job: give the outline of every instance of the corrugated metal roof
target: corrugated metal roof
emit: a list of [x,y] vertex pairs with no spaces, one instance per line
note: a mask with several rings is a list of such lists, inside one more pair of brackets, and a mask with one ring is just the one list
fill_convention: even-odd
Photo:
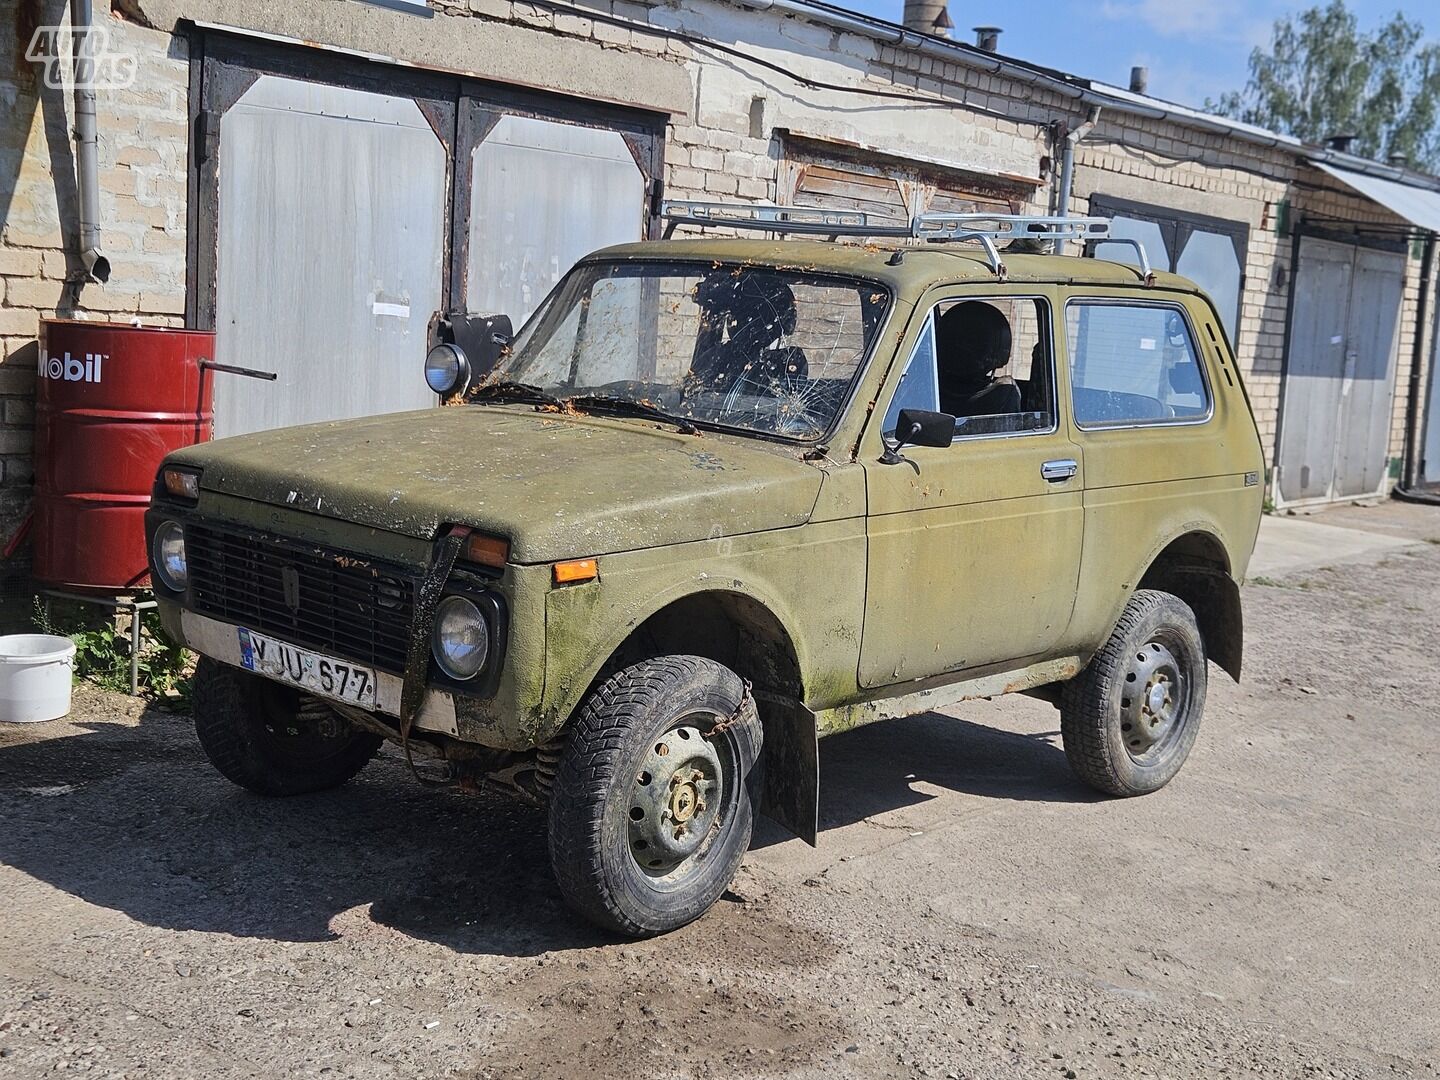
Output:
[[1373,176],[1337,168],[1323,162],[1313,162],[1316,167],[1377,203],[1422,229],[1440,234],[1440,191],[1411,186]]

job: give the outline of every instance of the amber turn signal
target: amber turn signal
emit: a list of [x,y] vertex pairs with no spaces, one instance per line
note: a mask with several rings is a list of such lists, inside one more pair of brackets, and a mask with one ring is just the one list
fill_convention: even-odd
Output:
[[503,568],[508,560],[509,544],[507,540],[476,533],[471,533],[465,542],[461,556],[465,561],[495,568]]
[[162,473],[163,483],[167,493],[174,497],[191,501],[198,501],[198,473],[174,468],[165,468]]
[[581,582],[595,579],[598,575],[597,559],[591,558],[555,563],[553,569],[554,584],[563,584]]

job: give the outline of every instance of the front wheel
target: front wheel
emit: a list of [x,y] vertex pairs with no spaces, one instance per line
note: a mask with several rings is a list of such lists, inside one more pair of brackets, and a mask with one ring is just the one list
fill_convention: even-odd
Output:
[[341,785],[357,774],[375,755],[384,741],[379,735],[357,729],[319,699],[251,673],[201,657],[193,680],[192,707],[198,740],[210,761],[225,778],[260,795],[284,796],[323,791]]
[[1193,612],[1183,601],[1168,593],[1141,589],[1131,598],[1109,640],[1081,674],[1064,685],[1061,708],[1063,747],[1072,768],[1081,779],[1104,793],[1120,796],[1147,794],[1165,785],[1180,770],[1197,737],[1206,699],[1206,652]]
[[712,906],[732,881],[750,841],[753,822],[752,792],[762,737],[756,706],[745,683],[729,668],[698,656],[676,655],[642,661],[613,674],[587,697],[566,742],[550,805],[549,842],[552,865],[563,896],[576,911],[603,928],[634,937],[654,936],[688,924]]

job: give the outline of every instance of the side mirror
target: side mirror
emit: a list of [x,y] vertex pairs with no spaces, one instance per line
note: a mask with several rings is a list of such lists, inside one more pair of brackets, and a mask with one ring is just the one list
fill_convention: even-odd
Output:
[[953,415],[922,410],[903,409],[899,412],[895,432],[894,446],[888,445],[880,461],[887,464],[896,464],[906,460],[899,453],[900,449],[908,445],[939,447],[951,446],[954,438],[956,419]]

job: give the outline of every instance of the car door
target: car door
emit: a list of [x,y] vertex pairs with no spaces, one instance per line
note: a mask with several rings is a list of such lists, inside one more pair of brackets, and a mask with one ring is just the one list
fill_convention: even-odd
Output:
[[[1001,286],[985,290],[951,288],[917,307],[901,363],[890,374],[861,447],[868,494],[867,597],[859,666],[860,685],[872,688],[1040,656],[1062,639],[1072,612],[1080,563],[1083,517],[1080,452],[1059,420],[1055,355],[1057,296],[1052,288],[1017,290]],[[987,304],[1004,314],[1012,342],[1006,363],[993,372],[997,384],[1011,378],[1018,391],[1020,410],[958,418],[953,444],[943,447],[906,447],[900,464],[882,463],[882,435],[892,435],[900,408],[936,409],[954,375],[966,344],[949,328],[955,304]]]

